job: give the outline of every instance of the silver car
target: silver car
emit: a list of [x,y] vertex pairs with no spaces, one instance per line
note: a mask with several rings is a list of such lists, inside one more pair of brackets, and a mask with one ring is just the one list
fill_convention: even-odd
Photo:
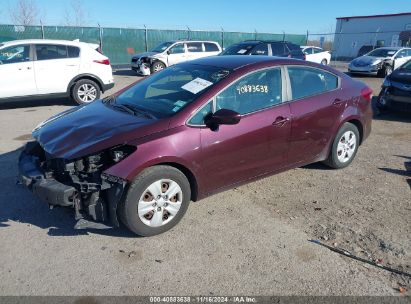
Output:
[[218,55],[222,50],[218,42],[211,41],[168,41],[170,42],[165,42],[159,45],[149,52],[137,54],[132,57],[131,68],[133,70],[138,74],[146,76],[161,70],[169,66],[182,62],[209,56]]
[[348,67],[348,72],[354,74],[360,74],[377,75],[383,77],[391,74],[394,69],[396,69],[406,62],[411,58],[411,48],[401,47],[382,47],[373,50],[366,54],[351,61]]

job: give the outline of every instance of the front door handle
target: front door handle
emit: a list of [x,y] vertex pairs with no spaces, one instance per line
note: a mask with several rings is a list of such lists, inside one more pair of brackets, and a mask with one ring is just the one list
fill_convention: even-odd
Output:
[[289,121],[290,121],[290,118],[286,117],[278,116],[272,124],[273,126],[277,126],[281,127]]

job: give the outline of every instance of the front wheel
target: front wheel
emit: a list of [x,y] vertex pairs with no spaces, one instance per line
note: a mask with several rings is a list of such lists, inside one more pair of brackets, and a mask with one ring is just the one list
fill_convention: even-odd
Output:
[[189,182],[184,174],[176,168],[168,166],[154,166],[143,171],[133,182],[129,188],[125,198],[120,207],[120,216],[123,223],[133,232],[141,236],[153,236],[164,232],[175,226],[181,219],[184,215],[191,199],[191,191]]
[[158,72],[164,69],[165,67],[165,65],[161,62],[159,61],[157,61],[153,63],[151,67],[151,74]]
[[338,132],[333,142],[331,150],[328,159],[324,162],[329,166],[336,169],[344,168],[350,165],[357,153],[360,140],[360,136],[357,128],[354,124],[346,122],[348,123],[344,123]]
[[328,60],[324,59],[321,61],[321,65],[327,65],[327,61]]

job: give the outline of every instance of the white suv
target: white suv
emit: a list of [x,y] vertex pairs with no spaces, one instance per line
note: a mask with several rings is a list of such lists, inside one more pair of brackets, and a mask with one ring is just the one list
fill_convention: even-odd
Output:
[[113,87],[114,83],[110,62],[108,58],[97,51],[98,45],[75,41],[50,40],[36,39],[34,40],[19,40],[0,43],[0,102],[15,99],[54,96],[69,96],[79,104],[87,103],[98,99],[101,93]]
[[161,70],[169,66],[182,62],[209,56],[218,55],[222,50],[218,42],[210,41],[193,41],[170,41],[161,44],[149,52],[133,55],[131,63],[131,69],[142,75],[146,76]]

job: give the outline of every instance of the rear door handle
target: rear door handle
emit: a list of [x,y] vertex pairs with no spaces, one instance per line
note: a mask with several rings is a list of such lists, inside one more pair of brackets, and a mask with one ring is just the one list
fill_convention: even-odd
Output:
[[285,117],[280,116],[275,119],[275,120],[272,124],[273,126],[277,126],[281,127],[286,123],[291,120],[289,119],[291,118]]
[[333,102],[332,104],[335,106],[339,106],[345,103],[344,102],[344,101],[338,98],[336,98]]

